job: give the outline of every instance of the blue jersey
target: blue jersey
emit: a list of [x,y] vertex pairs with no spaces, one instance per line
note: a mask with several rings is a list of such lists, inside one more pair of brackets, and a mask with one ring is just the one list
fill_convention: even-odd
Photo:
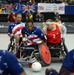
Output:
[[[63,62],[63,65],[64,67],[72,72],[74,69],[74,49],[70,51],[66,56]],[[74,75],[74,71],[73,74]]]
[[12,32],[12,34],[21,36],[21,31],[24,26],[25,28],[25,23],[20,22],[18,23],[11,23],[9,26],[8,30],[8,34],[11,34]]
[[20,75],[23,71],[24,73],[24,71],[20,63],[19,63],[14,55],[6,50],[0,50],[0,75],[9,75],[7,74],[14,75]]
[[22,30],[22,34],[26,34],[26,35],[28,39],[28,40],[27,44],[30,45],[34,44],[38,41],[42,40],[46,40],[45,39],[44,35],[40,29],[34,26],[32,31],[29,31],[27,27],[24,27]]

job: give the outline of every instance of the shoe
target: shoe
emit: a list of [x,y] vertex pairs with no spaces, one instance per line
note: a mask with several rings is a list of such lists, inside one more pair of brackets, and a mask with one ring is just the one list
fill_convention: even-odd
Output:
[[54,69],[50,68],[52,69],[46,69],[45,71],[45,75],[58,75],[58,72]]

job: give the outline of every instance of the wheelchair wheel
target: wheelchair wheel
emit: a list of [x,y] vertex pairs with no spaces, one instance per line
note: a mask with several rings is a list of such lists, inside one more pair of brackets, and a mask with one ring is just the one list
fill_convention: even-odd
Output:
[[8,51],[12,52],[13,53],[15,48],[15,44],[14,37],[15,36],[10,37],[10,43],[8,47]]
[[49,49],[45,43],[42,43],[39,45],[39,49],[40,57],[44,65],[49,65],[51,62],[51,55]]
[[68,53],[68,49],[65,43],[65,39],[63,38],[62,37],[62,41],[65,53],[67,54]]
[[64,44],[66,43],[63,43],[64,47],[64,50],[66,54],[68,53],[68,49],[66,45]]

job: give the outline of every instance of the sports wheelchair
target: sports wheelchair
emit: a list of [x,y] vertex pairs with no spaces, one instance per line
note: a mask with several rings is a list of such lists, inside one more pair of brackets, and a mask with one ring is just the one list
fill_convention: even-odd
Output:
[[10,43],[11,45],[9,51],[13,52],[15,54],[14,52],[16,51],[16,57],[19,58],[19,62],[22,63],[32,63],[36,61],[40,62],[42,65],[42,66],[46,66],[50,64],[51,62],[51,54],[49,50],[49,49],[45,43],[41,42],[42,41],[37,42],[35,46],[27,46],[27,42],[26,41],[22,41],[18,50],[19,51],[16,50],[15,45],[13,42],[15,41],[13,39]]
[[[48,44],[49,49],[51,54],[52,60],[53,62],[53,60],[58,60],[58,58],[61,62],[62,62],[68,52],[68,50],[65,44],[65,39],[63,38],[61,38],[61,43],[59,44],[54,44],[56,45],[50,44]],[[56,59],[56,58],[57,58],[57,59]]]

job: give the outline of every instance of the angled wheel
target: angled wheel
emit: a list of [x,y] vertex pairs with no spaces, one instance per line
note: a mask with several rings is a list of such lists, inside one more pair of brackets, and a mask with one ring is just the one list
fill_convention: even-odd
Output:
[[15,49],[14,37],[15,36],[11,36],[10,39],[10,43],[8,47],[8,51],[12,51],[11,52]]
[[39,49],[40,57],[42,61],[45,65],[49,65],[51,62],[51,54],[49,50],[49,49],[45,43],[41,43],[39,46]]

